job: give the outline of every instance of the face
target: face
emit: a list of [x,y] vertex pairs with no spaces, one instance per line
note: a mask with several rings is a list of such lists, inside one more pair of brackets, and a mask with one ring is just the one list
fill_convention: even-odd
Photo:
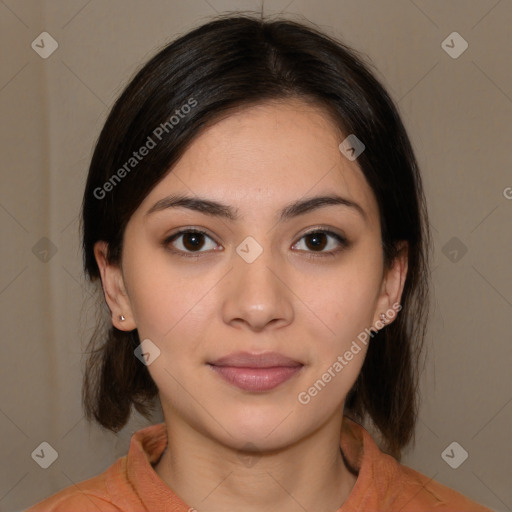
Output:
[[[169,174],[150,192],[126,226],[121,267],[105,264],[103,242],[96,244],[96,255],[114,324],[121,330],[137,329],[141,340],[148,340],[161,352],[147,367],[158,388],[166,422],[185,425],[227,446],[242,447],[249,441],[262,449],[271,449],[294,443],[342,415],[345,398],[358,376],[368,347],[357,336],[377,323],[381,316],[400,300],[406,269],[403,259],[385,273],[377,202],[357,163],[346,158],[338,148],[343,138],[323,111],[296,100],[263,104],[245,109],[222,120],[199,135]],[[285,369],[282,362],[259,360],[267,370],[251,363],[229,362],[225,367],[210,364],[239,351],[254,354],[274,352],[292,360]],[[171,207],[168,197],[178,195],[224,204],[215,215],[183,206]],[[310,208],[286,209],[290,204],[321,196],[340,196],[341,202],[310,203]],[[230,210],[232,219],[218,213]],[[117,320],[121,313],[127,320]]]

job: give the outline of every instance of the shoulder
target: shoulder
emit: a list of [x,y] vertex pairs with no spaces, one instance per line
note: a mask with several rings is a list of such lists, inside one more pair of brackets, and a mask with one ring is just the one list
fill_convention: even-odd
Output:
[[74,486],[70,486],[50,496],[29,508],[24,512],[69,512],[73,511],[92,512],[118,512],[122,510],[114,504],[109,496],[93,488],[88,488],[86,482],[79,484],[80,488]]
[[359,474],[352,495],[347,502],[347,511],[360,510],[373,510],[409,512],[430,512],[434,510],[438,512],[493,512],[491,509],[474,501],[455,490],[444,485],[430,477],[403,464],[389,454],[383,452],[375,442],[370,433],[360,424],[345,415],[344,424],[345,432],[342,437],[343,452],[348,456],[349,461],[353,467],[359,469]]
[[119,473],[122,465],[122,459],[120,459],[103,473],[65,488],[57,492],[28,508],[25,512],[70,512],[74,511],[87,512],[115,512],[126,511],[125,503],[121,504],[116,491],[117,484],[113,485],[112,477],[117,481],[121,482]]
[[139,512],[148,508],[143,505],[141,496],[153,495],[153,478],[163,486],[163,482],[154,475],[150,463],[157,459],[165,447],[167,439],[165,424],[161,423],[147,427],[136,432],[132,436],[129,450],[127,455],[121,457],[102,473],[93,477],[65,488],[50,496],[29,508],[24,512]]
[[440,512],[494,512],[490,509],[472,500],[454,489],[450,488],[431,478],[407,466],[398,463],[397,494],[398,498],[393,504],[394,507],[399,506],[401,512],[425,512],[430,511],[434,508]]
[[74,511],[89,512],[119,512],[122,510],[104,496],[97,495],[86,490],[82,491],[75,489],[71,486],[43,500],[29,508],[24,512],[70,512]]

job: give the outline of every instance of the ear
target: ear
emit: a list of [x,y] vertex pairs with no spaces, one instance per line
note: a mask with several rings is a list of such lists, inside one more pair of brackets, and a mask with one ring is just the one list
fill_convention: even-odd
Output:
[[[100,271],[103,290],[105,298],[111,313],[112,323],[118,330],[129,331],[136,329],[130,301],[124,284],[124,280],[122,272],[118,265],[108,263],[107,256],[108,244],[104,241],[98,241],[94,246],[94,253]],[[120,319],[121,315],[124,316],[125,320]]]
[[[382,281],[381,291],[377,301],[377,306],[374,315],[374,320],[373,324],[379,329],[393,322],[401,308],[399,306],[406,278],[408,267],[408,243],[405,241],[401,241],[398,246],[398,253],[392,264],[391,268],[387,269]],[[385,323],[382,322],[381,313],[386,315]],[[392,311],[387,313],[388,309]]]

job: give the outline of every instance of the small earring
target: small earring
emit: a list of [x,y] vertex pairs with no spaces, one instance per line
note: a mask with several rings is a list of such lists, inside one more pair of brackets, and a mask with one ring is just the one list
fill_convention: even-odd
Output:
[[386,324],[387,320],[386,315],[383,313],[381,313],[381,320],[383,324]]
[[125,317],[121,314],[119,317],[120,321],[124,321],[125,319]]

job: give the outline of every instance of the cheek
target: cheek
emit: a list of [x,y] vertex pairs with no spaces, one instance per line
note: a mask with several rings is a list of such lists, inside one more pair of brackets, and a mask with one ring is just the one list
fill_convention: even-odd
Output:
[[169,330],[178,321],[182,307],[180,299],[182,292],[178,289],[180,281],[173,273],[172,267],[158,251],[150,250],[142,244],[135,246],[125,245],[123,259],[123,267],[127,289],[133,313],[140,338],[160,339],[163,333]]
[[126,283],[135,320],[140,338],[147,338],[157,340],[169,346],[176,340],[189,339],[187,346],[191,349],[195,348],[193,340],[204,334],[212,313],[212,301],[215,294],[211,289],[219,278],[203,271],[201,275],[192,271],[193,265],[188,263],[186,274],[184,264],[177,261],[163,251],[141,246],[126,252],[126,257],[123,263]]
[[327,341],[325,347],[327,351],[340,350],[356,338],[359,333],[372,326],[376,303],[380,291],[382,274],[382,260],[377,256],[367,256],[373,252],[366,250],[354,251],[348,259],[341,265],[337,271],[330,273],[326,279],[317,280],[314,288],[309,284],[304,288],[301,296],[306,297],[305,302],[315,314],[318,320],[313,322],[318,336],[322,331],[322,338]]

